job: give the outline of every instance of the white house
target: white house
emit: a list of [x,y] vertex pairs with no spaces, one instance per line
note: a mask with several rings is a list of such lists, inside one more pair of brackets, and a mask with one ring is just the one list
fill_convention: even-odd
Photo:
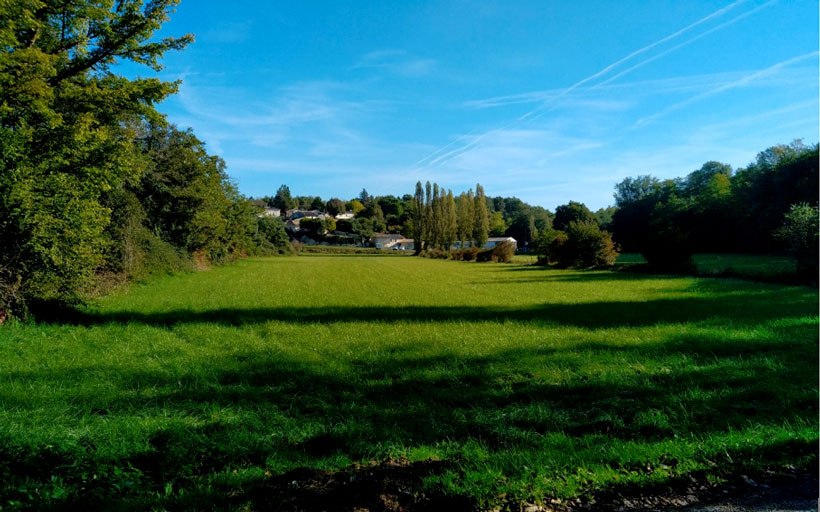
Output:
[[415,250],[415,243],[413,239],[403,238],[394,241],[384,247],[392,250],[411,251]]
[[[509,237],[490,237],[487,241],[483,246],[484,249],[493,248],[503,242],[508,241],[512,243],[517,246],[517,242],[515,238]],[[462,242],[458,241],[453,244],[452,248],[457,249],[462,248],[460,243]],[[465,248],[471,246],[470,242],[465,243]]]
[[315,218],[324,219],[328,216],[322,212],[318,210],[303,210],[296,209],[292,210],[288,210],[287,213],[288,218],[294,220],[304,218]]
[[511,242],[517,248],[517,242],[515,238],[509,237],[490,237],[484,245],[483,248],[493,248],[502,243],[503,242]]
[[354,213],[352,212],[342,212],[344,213],[340,213],[335,216],[336,220],[344,220],[353,219],[354,217]]
[[263,217],[280,217],[281,215],[281,210],[278,208],[265,207],[262,213],[258,216]]
[[376,248],[380,249],[385,248],[389,248],[388,244],[389,245],[394,245],[397,240],[404,239],[404,236],[400,234],[396,234],[374,233],[373,237],[373,242]]

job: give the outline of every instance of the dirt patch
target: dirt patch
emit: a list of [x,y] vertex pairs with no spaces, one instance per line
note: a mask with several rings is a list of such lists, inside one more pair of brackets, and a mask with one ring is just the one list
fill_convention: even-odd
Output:
[[366,465],[356,465],[340,471],[328,471],[303,468],[267,479],[238,498],[253,510],[292,512],[305,511],[396,512],[452,510],[473,510],[475,506],[466,498],[424,493],[422,487],[423,477],[442,472],[446,466],[446,462],[434,460],[410,462],[405,459],[390,459],[378,463],[374,462]]
[[[425,492],[422,485],[424,477],[443,472],[447,467],[447,462],[434,460],[410,462],[405,459],[389,459],[382,462],[353,466],[337,472],[304,468],[267,479],[235,497],[237,506],[250,510],[292,512],[325,511],[366,512],[470,511],[477,510],[475,503],[468,498]],[[660,486],[637,488],[616,488],[592,497],[568,501],[550,500],[546,504],[508,503],[496,510],[531,512],[573,512],[608,511],[641,512],[675,510],[681,512],[799,512],[817,510],[818,490],[818,476],[816,468],[807,471],[792,468],[784,471],[767,471],[751,475],[740,475],[720,484],[709,484],[704,474],[697,474]]]
[[584,498],[567,503],[554,502],[549,505],[525,505],[522,510],[530,512],[563,512],[610,511],[641,512],[675,510],[681,512],[792,512],[815,511],[818,505],[818,468],[800,469],[791,467],[784,470],[759,472],[754,474],[733,476],[724,482],[715,484],[709,482],[704,474],[696,473],[684,479],[673,481],[665,485],[640,488],[617,488],[590,498]]

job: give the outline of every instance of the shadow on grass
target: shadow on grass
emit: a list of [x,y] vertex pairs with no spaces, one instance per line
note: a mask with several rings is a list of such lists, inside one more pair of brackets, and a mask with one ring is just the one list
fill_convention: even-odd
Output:
[[110,312],[95,310],[86,311],[54,309],[38,313],[38,321],[88,326],[114,323],[134,323],[161,327],[182,324],[210,323],[231,326],[261,324],[271,321],[280,321],[309,324],[376,322],[528,322],[537,324],[574,326],[592,329],[645,326],[674,323],[688,323],[706,321],[718,324],[723,321],[736,325],[757,325],[771,320],[816,315],[816,295],[804,289],[752,290],[730,293],[713,293],[706,297],[683,297],[638,301],[610,301],[575,303],[550,303],[518,308],[503,306],[354,306],[223,308],[204,310],[181,309],[152,313],[133,311]]
[[[638,302],[602,302],[540,305],[521,309],[502,307],[343,306],[335,307],[180,310],[160,313],[73,311],[51,320],[88,326],[126,322],[162,327],[193,323],[214,323],[229,326],[255,325],[274,320],[305,323],[362,322],[456,322],[511,321],[602,328],[708,321],[708,326],[763,326],[729,339],[719,329],[672,334],[657,344],[614,341],[512,349],[476,356],[426,352],[426,348],[398,342],[381,353],[351,356],[331,367],[280,353],[254,351],[190,361],[188,366],[154,370],[124,369],[118,366],[2,372],[0,402],[5,410],[21,412],[54,406],[73,411],[88,422],[156,417],[186,420],[147,432],[145,449],[122,454],[82,436],[64,444],[33,445],[21,434],[0,429],[0,501],[51,500],[53,510],[91,504],[92,508],[157,509],[270,508],[295,496],[309,504],[351,499],[351,482],[360,482],[365,497],[354,506],[390,508],[372,501],[375,492],[416,508],[423,508],[422,479],[449,471],[457,480],[489,463],[499,465],[508,479],[526,478],[517,461],[525,461],[548,478],[559,478],[567,467],[605,465],[621,471],[642,471],[644,456],[596,449],[617,442],[647,447],[663,444],[674,451],[675,442],[716,464],[714,473],[737,471],[745,465],[785,464],[817,455],[816,441],[741,443],[723,448],[729,460],[700,450],[706,439],[768,427],[778,432],[817,420],[817,325],[787,321],[772,329],[765,323],[816,315],[816,295],[803,289],[725,289],[715,285],[709,297],[677,297]],[[377,465],[369,474],[352,468],[338,473],[296,468],[332,466],[335,460],[383,459],[392,449],[455,446],[455,459],[444,463]],[[22,390],[38,387],[57,390],[45,405]],[[259,468],[259,473],[240,482],[226,477],[236,468]],[[461,452],[468,445],[480,446],[488,458],[477,462]],[[100,396],[93,381],[103,378],[110,392]],[[261,476],[272,460],[276,462],[277,475]],[[53,499],[55,481],[70,492]],[[185,490],[184,495],[165,493],[168,488]],[[501,483],[488,481],[490,495]],[[554,460],[543,464],[545,453]]]
[[[536,461],[547,452],[557,461],[556,467],[534,468],[561,473],[563,465],[602,465],[641,472],[646,460],[634,460],[629,453],[604,455],[596,449],[564,455],[554,436],[594,447],[619,441],[647,446],[666,442],[697,443],[712,436],[764,427],[776,428],[817,420],[817,365],[816,327],[809,325],[783,327],[777,339],[726,339],[718,335],[675,335],[658,344],[589,343],[562,348],[521,348],[474,357],[444,353],[432,356],[407,346],[368,358],[353,356],[339,371],[281,354],[254,351],[196,362],[174,372],[91,367],[60,371],[37,370],[3,374],[4,382],[13,382],[18,389],[44,383],[56,389],[77,389],[64,397],[65,405],[86,415],[112,418],[158,416],[195,419],[149,433],[148,449],[112,459],[100,454],[95,443],[33,447],[0,431],[0,473],[5,479],[7,499],[22,485],[47,484],[57,478],[74,491],[61,502],[67,509],[82,503],[106,508],[116,503],[133,503],[133,508],[265,508],[297,497],[307,503],[326,503],[329,496],[350,496],[352,484],[359,481],[371,507],[390,508],[371,502],[379,491],[412,507],[423,508],[421,478],[451,470],[460,478],[465,468],[486,463],[462,459],[456,463],[389,464],[375,468],[376,482],[355,469],[334,473],[305,469],[278,475],[249,477],[241,485],[223,477],[235,468],[265,467],[269,460],[287,461],[292,467],[320,465],[340,455],[356,461],[380,458],[392,447],[405,447],[478,444],[500,465],[514,453],[515,460]],[[747,464],[786,464],[817,453],[816,441],[726,446],[726,458],[716,459],[715,473],[735,471]],[[0,402],[8,409],[21,411],[38,406],[8,387],[0,388]],[[103,373],[117,392],[103,396],[81,391],[84,382]],[[556,382],[538,376],[538,372],[550,367],[565,369],[567,377]],[[162,496],[167,486],[186,490],[185,496]],[[222,420],[213,412],[225,410],[241,420]],[[505,468],[508,478],[520,477],[518,464]],[[307,436],[302,425],[314,425]]]

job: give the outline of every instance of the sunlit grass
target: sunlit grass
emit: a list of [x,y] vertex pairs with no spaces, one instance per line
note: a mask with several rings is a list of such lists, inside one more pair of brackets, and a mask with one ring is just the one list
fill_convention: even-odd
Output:
[[119,502],[133,508],[178,508],[205,503],[239,507],[253,499],[242,492],[297,467],[339,469],[354,463],[400,457],[444,460],[447,464],[423,479],[427,490],[466,495],[481,507],[505,501],[572,497],[622,485],[658,482],[703,470],[717,476],[752,468],[816,461],[818,353],[817,293],[810,289],[729,280],[661,277],[615,272],[586,272],[410,258],[305,255],[298,257],[251,260],[203,273],[163,277],[105,299],[58,322],[3,325],[0,335],[0,503],[39,501],[56,505]]

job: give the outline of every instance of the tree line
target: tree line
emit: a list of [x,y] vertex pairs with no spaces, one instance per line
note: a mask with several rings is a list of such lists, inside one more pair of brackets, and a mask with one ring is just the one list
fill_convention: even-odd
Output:
[[231,260],[238,256],[286,249],[287,239],[281,223],[257,218],[255,210],[226,175],[224,160],[209,154],[191,131],[170,126],[155,105],[177,90],[179,83],[150,78],[127,78],[116,73],[113,65],[127,60],[159,70],[164,52],[181,50],[193,40],[193,36],[152,38],[178,2],[174,0],[121,0],[117,2],[20,0],[0,3],[0,187],[0,312],[24,313],[27,305],[50,301],[76,302],[95,290],[123,280],[166,271]]
[[568,266],[595,266],[610,263],[617,243],[623,250],[641,252],[656,269],[685,269],[694,252],[769,252],[790,249],[808,275],[817,265],[818,147],[799,143],[774,146],[760,153],[754,163],[736,170],[725,164],[710,161],[684,178],[663,181],[648,175],[627,178],[616,185],[614,206],[593,212],[573,200],[552,212],[511,197],[487,197],[480,186],[456,197],[436,184],[417,185],[414,193],[401,196],[373,196],[365,190],[352,200],[291,195],[285,185],[273,196],[250,201],[241,195],[226,173],[225,161],[209,153],[192,131],[171,126],[155,106],[178,89],[179,83],[150,78],[127,78],[116,73],[115,63],[129,61],[159,70],[164,52],[183,50],[194,36],[153,38],[179,0],[122,0],[117,2],[20,0],[0,3],[0,226],[0,312],[25,312],[26,305],[46,301],[76,302],[97,289],[150,274],[225,262],[247,255],[290,251],[289,238],[282,219],[260,216],[260,205],[322,209],[332,214],[351,210],[353,219],[325,220],[313,229],[365,240],[377,232],[399,233],[419,241],[418,248],[447,248],[456,243],[481,246],[488,236],[510,236],[541,253],[543,261]]
[[[768,253],[781,251],[797,243],[784,234],[788,215],[794,211],[806,213],[818,207],[818,146],[807,147],[797,139],[790,144],[777,145],[760,152],[755,161],[745,167],[734,170],[727,164],[711,160],[685,177],[663,181],[650,175],[626,178],[615,186],[616,209],[608,227],[624,250],[643,254],[651,266],[665,270],[684,270],[692,265],[692,254],[736,252]],[[805,260],[812,255],[802,254],[800,263],[803,267],[817,264]],[[814,246],[813,257],[816,263],[816,243],[806,242]],[[807,217],[816,224],[816,215]]]
[[426,249],[437,249],[449,251],[457,241],[462,248],[469,246],[482,247],[489,237],[489,214],[486,197],[482,186],[477,183],[475,195],[471,188],[467,193],[462,192],[456,200],[451,190],[444,194],[444,188],[435,183],[431,186],[429,181],[423,186],[419,180],[416,185],[413,197],[412,233],[417,254]]
[[[619,251],[641,253],[656,271],[691,271],[693,253],[789,253],[796,256],[802,273],[810,275],[816,267],[816,230],[812,231],[818,202],[818,148],[795,141],[767,148],[748,166],[733,170],[728,164],[710,161],[685,177],[662,180],[647,174],[626,178],[615,185],[615,205],[592,212],[582,203],[574,201],[558,206],[554,213],[540,207],[528,205],[518,198],[486,197],[479,184],[476,195],[471,190],[451,198],[452,192],[436,184],[418,182],[414,193],[401,196],[372,196],[364,189],[359,197],[348,201],[333,198],[323,204],[327,212],[354,211],[354,219],[322,224],[324,230],[361,235],[360,240],[369,238],[375,232],[399,233],[419,241],[416,250],[448,248],[458,241],[461,246],[482,245],[487,236],[510,236],[518,241],[519,249],[528,248],[538,254],[541,263],[572,267],[593,267],[611,265]],[[322,198],[304,196],[292,202],[320,206]]]
[[[320,210],[334,216],[347,211],[355,216],[351,219],[327,219],[318,223],[308,222],[310,236],[332,243],[346,243],[369,239],[375,233],[399,233],[408,238],[419,239],[425,247],[444,248],[448,241],[459,242],[461,246],[482,245],[488,237],[510,236],[516,239],[523,248],[538,238],[540,232],[552,226],[552,213],[543,207],[530,205],[515,197],[487,197],[482,187],[478,194],[471,189],[453,197],[455,208],[455,223],[448,216],[448,191],[436,184],[430,184],[429,190],[419,182],[413,194],[373,196],[364,189],[357,197],[346,200],[334,197],[326,201],[317,196],[292,196],[288,185],[281,185],[275,195],[251,199],[252,204],[277,208],[283,212],[292,209]],[[456,226],[453,234],[443,225]],[[352,239],[346,235],[355,235]]]

